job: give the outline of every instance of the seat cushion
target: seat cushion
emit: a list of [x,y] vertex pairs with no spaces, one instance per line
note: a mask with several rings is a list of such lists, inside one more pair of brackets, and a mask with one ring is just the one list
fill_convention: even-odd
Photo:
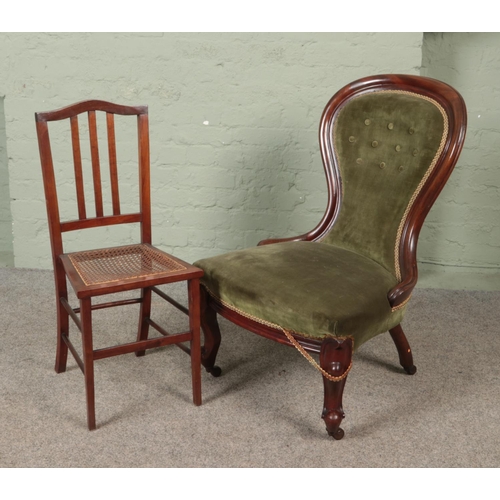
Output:
[[328,244],[313,242],[283,242],[237,251],[197,261],[195,265],[203,269],[205,274],[201,281],[210,294],[230,308],[255,319],[264,321],[307,337],[321,339],[328,336],[339,337],[352,337],[356,348],[370,338],[399,324],[404,314],[404,308],[393,312],[387,298],[388,291],[397,284],[396,278],[384,268],[372,260],[354,252]]

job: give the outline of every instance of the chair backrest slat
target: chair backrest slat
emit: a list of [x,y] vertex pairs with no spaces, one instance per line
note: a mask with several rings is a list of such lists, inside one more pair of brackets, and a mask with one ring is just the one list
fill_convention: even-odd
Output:
[[143,219],[141,229],[141,238],[144,243],[151,243],[151,213],[150,190],[150,165],[149,134],[148,116],[146,114],[138,115],[138,144],[140,171],[140,199],[141,211]]
[[118,181],[117,164],[116,145],[114,121],[114,115],[108,112],[106,115],[107,126],[109,161],[110,171],[111,189],[112,199],[113,215],[120,215],[120,203]]
[[78,211],[79,219],[86,219],[86,211],[84,189],[80,143],[78,120],[78,116],[73,116],[70,118],[73,153],[75,180]]
[[88,113],[91,156],[94,190],[96,213],[96,217],[104,217],[101,180],[100,167],[96,118],[95,111],[89,111]]
[[[148,110],[147,106],[124,106],[104,101],[92,100],[80,102],[70,106],[53,111],[35,113],[36,124],[45,192],[47,203],[48,218],[54,261],[58,261],[58,256],[63,252],[62,233],[70,231],[121,224],[140,223],[142,243],[151,243],[150,173]],[[48,122],[70,119],[70,124],[78,215],[78,219],[61,221],[57,196],[57,189],[48,128]],[[125,116],[137,116],[139,193],[140,203],[137,211],[123,214],[120,205],[116,136],[114,114]],[[95,217],[88,217],[85,200],[85,194],[84,183],[81,140],[78,115],[88,113],[91,163],[96,213]],[[104,213],[103,197],[99,153],[97,121],[96,112],[106,112],[106,129],[108,145],[111,190],[112,214]]]

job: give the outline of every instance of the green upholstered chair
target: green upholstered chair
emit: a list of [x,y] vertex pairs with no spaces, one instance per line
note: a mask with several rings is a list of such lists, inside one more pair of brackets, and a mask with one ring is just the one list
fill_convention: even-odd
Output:
[[[246,329],[281,343],[295,346],[322,374],[325,394],[323,416],[329,435],[341,440],[345,432],[339,427],[343,418],[342,393],[352,362],[352,352],[375,336],[389,331],[396,345],[401,365],[408,374],[416,373],[411,351],[401,326],[417,277],[416,249],[418,236],[424,219],[449,176],[462,149],[466,127],[466,109],[463,99],[453,88],[436,80],[410,75],[379,75],[358,80],[342,88],[328,103],[321,118],[319,136],[328,192],[327,211],[316,228],[306,234],[291,238],[265,240],[256,247],[200,260],[194,264],[205,271],[202,281],[202,325],[205,336],[202,361],[206,369],[217,377],[222,371],[214,363],[221,338],[216,317],[217,313]],[[319,354],[319,364],[310,353]]]

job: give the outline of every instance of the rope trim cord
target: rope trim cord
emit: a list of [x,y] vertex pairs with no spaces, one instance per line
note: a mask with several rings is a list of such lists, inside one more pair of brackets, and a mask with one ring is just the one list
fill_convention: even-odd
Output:
[[[269,327],[282,331],[290,342],[310,364],[320,372],[324,377],[333,382],[338,382],[346,378],[352,367],[352,360],[343,374],[339,376],[334,376],[325,371],[300,344],[293,336],[291,332],[299,334],[291,330],[287,330],[276,324],[262,319],[247,313],[229,304],[215,295],[205,286],[207,291],[213,298],[226,307],[236,312],[242,316]],[[354,345],[354,340],[350,337],[338,338],[343,341],[346,338],[351,338]]]
[[312,366],[322,373],[323,376],[329,380],[334,382],[338,382],[346,378],[351,369],[353,364],[352,358],[349,365],[343,374],[337,377],[333,376],[324,370],[305,350],[298,342],[291,333],[284,329],[280,328],[288,339],[292,344]]
[[[408,95],[428,101],[438,108],[443,118],[444,126],[443,133],[440,144],[432,161],[413,194],[409,202],[403,215],[397,230],[394,251],[394,266],[395,276],[400,283],[402,278],[399,260],[399,248],[404,227],[410,211],[415,201],[432,172],[444,148],[448,134],[449,127],[448,118],[445,111],[438,102],[431,98],[414,92],[399,90],[380,90],[372,93],[387,94],[399,94]],[[333,130],[333,144],[336,139],[338,122],[335,122]],[[336,156],[337,163],[340,163],[335,148],[332,153]],[[366,93],[353,98],[352,100],[358,99],[366,96]],[[342,198],[344,194],[344,186],[341,182]],[[317,240],[322,241],[326,236],[326,234]],[[347,103],[342,105],[343,108]]]
[[442,115],[444,124],[443,129],[443,133],[439,147],[429,167],[420,182],[412,196],[403,215],[397,232],[394,257],[395,259],[395,265],[396,277],[400,282],[402,278],[399,260],[399,247],[404,226],[408,217],[408,215],[416,199],[433,171],[436,164],[444,148],[448,134],[449,128],[448,118],[442,106],[433,99],[412,92],[404,91],[393,91],[399,93],[413,95],[432,103],[436,106]]

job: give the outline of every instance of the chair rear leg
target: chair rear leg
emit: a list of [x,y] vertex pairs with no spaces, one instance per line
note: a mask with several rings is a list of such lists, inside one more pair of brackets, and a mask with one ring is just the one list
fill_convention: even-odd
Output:
[[55,367],[56,373],[61,373],[66,371],[68,351],[68,347],[66,343],[63,339],[63,335],[69,336],[69,314],[63,306],[60,300],[63,298],[67,300],[68,296],[67,291],[66,277],[60,261],[56,261],[54,268],[55,270],[56,305],[57,319],[57,341]]
[[[138,330],[137,341],[147,340],[148,336],[149,328],[149,324],[147,320],[150,319],[152,294],[151,288],[145,288],[141,290],[141,295],[142,301],[140,306],[139,323]],[[140,351],[136,351],[135,355],[138,357],[145,355],[145,349]]]
[[344,431],[340,427],[341,422],[345,416],[342,405],[342,398],[348,372],[350,368],[352,360],[352,349],[353,345],[351,339],[337,339],[329,338],[322,342],[320,354],[320,367],[336,380],[332,380],[323,375],[324,389],[324,405],[322,417],[326,425],[328,434],[336,440],[342,439],[344,435]]
[[190,349],[192,378],[193,401],[196,406],[202,405],[201,386],[201,356],[200,333],[200,288],[199,279],[188,280],[189,314],[189,318],[190,330],[192,335],[192,339],[190,343]]
[[57,343],[56,352],[55,369],[56,373],[61,373],[66,371],[68,351],[68,347],[66,343],[63,339],[63,336],[69,336],[69,315],[61,303],[61,298],[65,298],[67,301],[67,295],[65,292],[63,295],[57,294]]
[[390,334],[395,344],[398,351],[400,363],[406,372],[411,375],[415,374],[417,370],[416,366],[413,363],[413,358],[410,346],[401,326],[399,325],[390,330]]
[[82,330],[83,359],[87,409],[87,415],[88,429],[93,431],[96,427],[95,410],[94,372],[93,342],[92,335],[91,298],[80,299],[80,306],[81,310],[80,315]]
[[210,305],[210,296],[202,285],[200,288],[200,314],[201,324],[204,334],[204,344],[202,350],[202,356],[201,361],[206,370],[215,377],[221,376],[221,368],[215,365],[215,361],[221,341],[221,336],[217,318],[217,314],[214,309]]

